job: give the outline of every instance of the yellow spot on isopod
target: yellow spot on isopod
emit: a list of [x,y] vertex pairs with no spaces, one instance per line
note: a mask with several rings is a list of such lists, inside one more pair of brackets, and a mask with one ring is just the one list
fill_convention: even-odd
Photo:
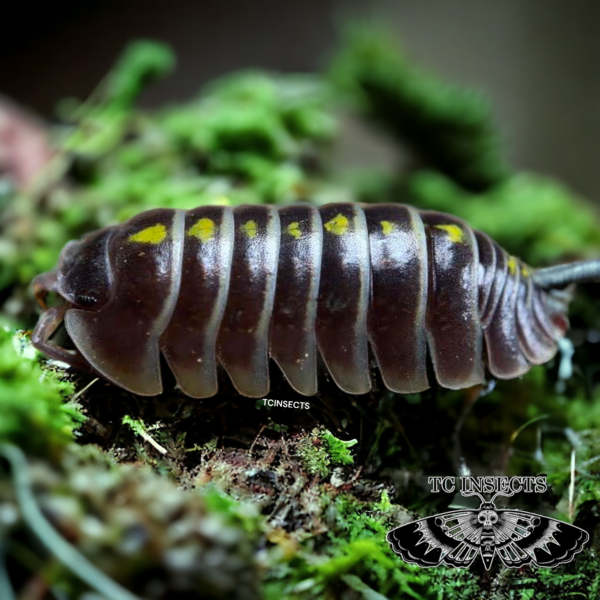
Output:
[[386,221],[381,221],[382,233],[386,236],[390,235],[396,228],[396,227],[392,222]]
[[133,242],[141,243],[158,244],[163,241],[167,234],[167,230],[164,224],[158,224],[146,228],[128,237],[128,241]]
[[339,214],[326,223],[324,225],[325,229],[331,233],[341,236],[347,232],[349,225],[349,221],[347,217],[341,214]]
[[257,235],[258,229],[257,223],[253,220],[249,220],[242,225],[241,229],[248,237],[252,239]]
[[195,237],[204,242],[213,239],[215,235],[216,225],[212,219],[206,218],[201,218],[187,231],[187,235]]
[[515,258],[516,257],[510,256],[507,265],[509,273],[514,276],[516,274],[517,268],[517,262]]
[[435,225],[434,228],[444,231],[448,233],[448,238],[451,243],[459,243],[464,241],[465,237],[464,231],[458,225],[452,224],[445,224],[441,225]]
[[298,239],[302,236],[302,232],[301,230],[298,222],[293,222],[289,224],[286,231],[296,239]]
[[531,274],[530,270],[528,266],[524,264],[521,264],[521,273],[523,277],[527,277]]

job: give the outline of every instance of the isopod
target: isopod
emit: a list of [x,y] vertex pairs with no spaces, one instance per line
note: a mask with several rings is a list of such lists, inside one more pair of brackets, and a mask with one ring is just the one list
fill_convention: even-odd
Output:
[[[185,395],[202,399],[218,394],[218,368],[222,365],[240,395],[258,398],[268,395],[270,358],[277,364],[293,389],[306,397],[318,393],[319,357],[339,389],[356,396],[371,391],[373,369],[378,367],[385,387],[399,394],[417,393],[429,388],[427,361],[431,361],[439,386],[457,390],[485,382],[485,365],[494,378],[513,379],[552,358],[568,328],[567,311],[573,283],[600,279],[600,261],[581,262],[534,270],[500,248],[494,241],[454,216],[398,204],[365,205],[338,203],[317,207],[301,204],[278,208],[271,206],[204,206],[189,211],[160,209],[147,211],[122,224],[98,230],[64,246],[56,270],[35,277],[33,290],[44,311],[31,337],[35,346],[48,356],[93,371],[132,393],[149,397],[162,393],[161,353]],[[76,350],[60,347],[50,338],[63,322]],[[48,292],[56,292],[64,302],[49,309],[44,301]]]

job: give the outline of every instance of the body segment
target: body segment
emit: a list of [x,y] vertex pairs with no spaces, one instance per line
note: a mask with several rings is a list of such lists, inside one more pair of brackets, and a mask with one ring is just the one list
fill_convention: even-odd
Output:
[[320,213],[315,207],[300,205],[283,208],[279,211],[281,238],[274,310],[270,326],[270,355],[281,369],[292,387],[304,395],[314,395],[318,391],[317,368],[317,347],[315,327],[321,274],[323,231]]
[[365,213],[358,205],[346,204],[331,204],[320,209],[323,226],[323,238],[321,279],[317,312],[316,331],[319,350],[328,370],[338,387],[351,394],[364,394],[371,390],[367,333],[367,313],[370,294],[370,267],[369,244]]
[[181,279],[177,302],[171,319],[161,339],[161,349],[182,390],[188,395],[200,398],[212,396],[218,392],[216,343],[228,299],[233,253],[234,221],[233,211],[229,208],[206,207],[189,211],[186,216]]
[[437,212],[426,211],[421,214],[428,233],[429,268],[429,284],[427,298],[427,320],[426,327],[431,355],[438,382],[444,387],[458,389],[484,383],[484,372],[482,360],[482,331],[479,304],[479,251],[473,231],[457,218]]
[[372,288],[368,323],[369,339],[386,388],[399,393],[415,393],[428,389],[427,372],[427,345],[425,324],[428,276],[427,241],[424,224],[414,208],[399,205],[365,206],[369,233]]
[[269,367],[268,344],[269,326],[273,308],[280,242],[280,224],[276,209],[269,207],[251,207],[241,206],[234,210],[233,262],[229,285],[229,292],[217,343],[217,353],[222,364],[229,374],[236,389],[244,396],[261,397],[267,394],[269,389]]
[[84,358],[102,375],[120,386],[144,395],[156,395],[162,391],[160,368],[160,338],[171,318],[180,289],[184,211],[155,210],[139,215],[123,226],[113,230],[106,248],[110,272],[111,292],[106,303],[97,310],[71,309],[65,314],[65,325],[69,335]]

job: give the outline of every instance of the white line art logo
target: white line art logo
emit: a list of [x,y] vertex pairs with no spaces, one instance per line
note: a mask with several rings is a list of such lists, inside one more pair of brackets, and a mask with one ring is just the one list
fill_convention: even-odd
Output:
[[[581,528],[547,517],[515,509],[498,509],[493,501],[499,496],[513,496],[516,490],[510,488],[513,480],[526,478],[465,478],[461,492],[463,496],[478,496],[481,500],[480,508],[457,510],[436,515],[415,521],[389,531],[387,539],[393,549],[403,560],[426,568],[444,564],[451,567],[468,568],[480,554],[486,570],[490,569],[496,555],[507,568],[518,568],[528,564],[549,568],[571,562],[589,540],[589,534]],[[489,487],[494,487],[496,492],[488,502],[476,488],[488,491]],[[478,479],[485,480],[489,485],[485,485]]]

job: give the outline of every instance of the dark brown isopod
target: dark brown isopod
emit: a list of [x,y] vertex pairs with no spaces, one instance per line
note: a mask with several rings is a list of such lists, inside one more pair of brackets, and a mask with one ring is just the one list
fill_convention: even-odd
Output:
[[[33,344],[47,355],[77,367],[90,368],[112,382],[136,394],[150,396],[162,393],[160,354],[164,356],[184,394],[203,399],[218,393],[217,368],[220,362],[241,395],[263,398],[269,392],[269,359],[274,359],[295,391],[308,396],[317,394],[318,352],[337,386],[349,394],[366,394],[371,388],[371,362],[375,363],[387,388],[396,393],[415,393],[428,389],[427,357],[429,353],[439,385],[456,390],[484,382],[486,364],[493,377],[512,379],[551,359],[567,329],[568,283],[600,279],[600,260],[534,270],[508,254],[483,233],[475,231],[456,217],[433,211],[419,211],[407,205],[363,205],[344,203],[316,207],[301,204],[280,208],[268,206],[202,207],[188,211],[159,209],[143,213],[123,224],[98,231],[66,245],[55,270],[36,277],[33,286],[44,312],[33,334]],[[54,344],[50,338],[63,321],[76,350],[69,351]],[[56,292],[65,302],[47,310],[44,299],[48,291]]]

